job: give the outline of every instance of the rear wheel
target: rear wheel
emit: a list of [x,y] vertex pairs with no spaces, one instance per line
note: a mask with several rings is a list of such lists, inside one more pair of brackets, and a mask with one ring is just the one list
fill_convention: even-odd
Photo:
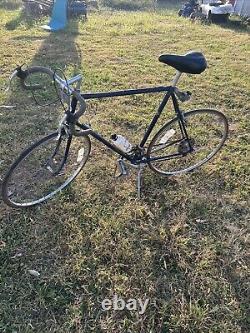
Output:
[[83,168],[88,158],[91,147],[90,140],[87,136],[81,137],[69,137],[64,132],[59,139],[58,133],[56,132],[45,137],[25,150],[23,152],[13,164],[4,179],[2,185],[2,194],[4,202],[10,206],[15,207],[29,207],[40,203],[52,197],[71,183]]
[[185,125],[189,140],[184,138],[180,128],[180,123],[177,117],[172,120],[160,129],[151,142],[148,148],[147,153],[148,164],[153,171],[163,175],[175,175],[191,171],[199,167],[210,160],[222,147],[228,135],[228,123],[226,118],[221,112],[214,110],[206,109],[204,110],[195,110],[183,114]]

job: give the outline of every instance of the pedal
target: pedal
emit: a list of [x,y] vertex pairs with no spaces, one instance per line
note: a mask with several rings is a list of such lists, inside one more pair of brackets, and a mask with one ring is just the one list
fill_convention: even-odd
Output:
[[[128,171],[126,166],[123,160],[121,159],[120,159],[117,161],[117,165],[115,171],[115,178],[120,178],[118,177],[126,176],[128,175]],[[116,173],[117,169],[119,173],[117,175]]]

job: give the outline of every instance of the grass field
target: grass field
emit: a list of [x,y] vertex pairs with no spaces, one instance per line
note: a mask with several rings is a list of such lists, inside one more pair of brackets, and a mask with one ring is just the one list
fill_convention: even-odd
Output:
[[[185,110],[203,106],[217,108],[225,113],[230,123],[230,135],[225,147],[213,161],[196,172],[179,177],[163,178],[147,170],[145,174],[145,185],[143,199],[139,201],[136,197],[134,172],[128,179],[116,181],[113,176],[116,158],[94,141],[91,157],[86,166],[86,170],[71,187],[53,200],[37,208],[25,210],[12,210],[0,202],[0,332],[13,333],[81,332],[152,333],[249,333],[247,289],[249,280],[249,267],[247,262],[249,207],[249,179],[250,39],[248,30],[232,24],[223,26],[192,24],[187,20],[178,17],[174,11],[140,12],[103,12],[90,14],[87,22],[72,21],[65,32],[49,34],[39,28],[43,21],[35,22],[24,19],[19,10],[10,11],[0,8],[0,87],[4,86],[9,75],[18,63],[38,64],[64,68],[68,76],[80,72],[84,74],[83,91],[94,91],[167,84],[175,72],[157,61],[160,53],[184,53],[191,49],[201,49],[208,59],[209,67],[202,75],[183,78],[179,87],[193,91],[192,102],[182,105]],[[13,105],[13,109],[0,108],[0,177],[6,172],[7,168],[21,150],[36,139],[55,129],[63,111],[59,106],[52,108],[35,106],[32,97],[15,87],[10,94],[0,91],[0,105]],[[115,132],[126,134],[133,143],[142,135],[161,96],[119,98],[89,104],[88,115],[93,127],[108,136]],[[124,299],[135,298],[150,299],[146,312],[142,315],[135,311],[102,311],[101,303],[104,298],[112,298],[115,293]],[[172,118],[172,111],[168,110],[161,119],[161,124]],[[40,271],[40,277],[29,275],[28,270]],[[88,183],[80,182],[87,178]]]

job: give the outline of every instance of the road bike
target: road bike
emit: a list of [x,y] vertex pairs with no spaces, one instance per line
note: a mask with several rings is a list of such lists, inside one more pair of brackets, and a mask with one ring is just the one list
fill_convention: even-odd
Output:
[[[39,66],[30,67],[25,70],[21,66],[16,69],[12,75],[10,81],[16,76],[20,79],[24,89],[34,92],[43,92],[44,88],[42,81],[35,84],[30,83],[29,78],[36,74],[45,74],[53,83],[60,99],[67,106],[57,131],[42,138],[23,151],[7,172],[2,183],[2,196],[5,203],[13,208],[30,207],[48,200],[68,186],[77,176],[84,167],[88,159],[91,149],[91,138],[96,139],[118,155],[117,165],[119,170],[119,176],[126,175],[128,171],[128,166],[138,169],[137,184],[137,191],[139,198],[141,193],[142,170],[147,166],[153,171],[164,176],[177,175],[195,170],[213,158],[223,146],[228,136],[228,122],[224,114],[219,111],[205,108],[184,112],[179,108],[179,102],[189,101],[192,94],[188,91],[181,91],[176,87],[182,73],[195,74],[201,74],[207,67],[207,61],[201,52],[191,51],[184,55],[163,54],[159,57],[159,61],[175,68],[177,72],[170,86],[162,86],[106,92],[82,93],[80,89],[82,76],[78,75],[68,80],[63,73]],[[86,100],[95,99],[110,98],[153,93],[164,93],[164,97],[146,130],[144,135],[138,144],[130,144],[126,146],[117,145],[115,141],[105,138],[88,124],[80,122],[80,117],[86,112]],[[150,141],[149,139],[169,99],[173,104],[175,116],[155,133]]]

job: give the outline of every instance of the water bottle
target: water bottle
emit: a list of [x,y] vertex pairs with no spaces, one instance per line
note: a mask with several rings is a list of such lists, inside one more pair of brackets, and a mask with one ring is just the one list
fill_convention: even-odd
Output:
[[130,152],[132,150],[132,146],[128,140],[124,137],[121,135],[113,134],[111,137],[113,144],[121,150],[126,153]]

